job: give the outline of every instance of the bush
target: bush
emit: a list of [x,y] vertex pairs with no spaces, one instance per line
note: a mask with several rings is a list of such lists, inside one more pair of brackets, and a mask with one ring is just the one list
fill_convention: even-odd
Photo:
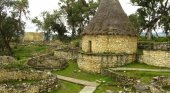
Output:
[[155,38],[157,37],[152,38],[152,40],[147,40],[147,38],[145,37],[139,37],[139,41],[146,41],[159,42],[170,42],[170,38],[166,37],[161,37]]
[[80,47],[80,43],[81,41],[79,37],[78,39],[76,39],[72,41],[71,40],[71,45],[73,45],[75,47]]

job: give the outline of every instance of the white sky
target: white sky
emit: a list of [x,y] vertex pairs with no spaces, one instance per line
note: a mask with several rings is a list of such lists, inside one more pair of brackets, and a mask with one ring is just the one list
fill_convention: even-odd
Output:
[[[58,1],[60,0],[29,0],[29,4],[30,18],[34,18],[36,16],[40,16],[41,12],[46,11],[53,11],[53,10],[58,8]],[[137,7],[131,5],[130,0],[119,0],[123,8],[127,15],[131,15],[129,14],[135,13],[135,12],[137,9]],[[26,23],[26,31],[28,32],[32,32],[36,31],[36,26],[34,24],[33,25],[29,19]]]

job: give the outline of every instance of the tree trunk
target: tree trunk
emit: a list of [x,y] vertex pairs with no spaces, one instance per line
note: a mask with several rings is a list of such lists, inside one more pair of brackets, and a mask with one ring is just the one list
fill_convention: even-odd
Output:
[[0,30],[0,33],[2,37],[2,45],[4,46],[2,46],[5,51],[7,49],[8,54],[11,55],[13,54],[12,49],[9,44],[9,41],[6,40],[4,36],[6,35],[4,35],[2,30]]
[[73,24],[72,29],[72,38],[76,37],[75,36],[75,26]]
[[150,28],[148,28],[147,35],[147,40],[151,40],[152,38],[152,30],[151,32]]

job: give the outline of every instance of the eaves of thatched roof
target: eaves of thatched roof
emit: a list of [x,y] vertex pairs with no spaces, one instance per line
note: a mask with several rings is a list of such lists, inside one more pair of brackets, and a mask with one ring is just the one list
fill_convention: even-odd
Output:
[[95,15],[92,19],[89,24],[82,33],[82,35],[122,35],[137,36],[137,30],[136,32],[134,28],[131,24],[127,16],[121,6],[118,0],[101,0],[101,2],[99,6],[98,10]]

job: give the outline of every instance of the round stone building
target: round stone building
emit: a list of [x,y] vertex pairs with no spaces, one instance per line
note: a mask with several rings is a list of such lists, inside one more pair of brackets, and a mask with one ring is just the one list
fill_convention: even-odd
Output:
[[89,24],[82,33],[82,50],[79,54],[78,59],[78,65],[80,69],[90,72],[95,72],[100,73],[103,69],[111,67],[114,67],[127,64],[132,62],[135,61],[135,57],[137,49],[137,32],[130,23],[130,22],[127,16],[123,10],[118,0],[101,0],[98,10],[93,18]]

